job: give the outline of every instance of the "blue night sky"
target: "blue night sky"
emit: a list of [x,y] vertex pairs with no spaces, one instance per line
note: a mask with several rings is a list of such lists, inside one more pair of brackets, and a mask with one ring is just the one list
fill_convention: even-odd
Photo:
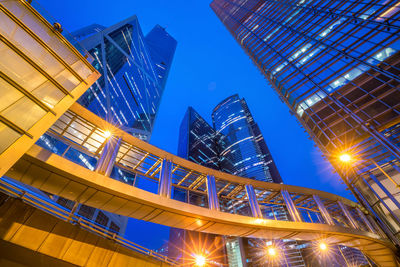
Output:
[[[132,15],[137,15],[144,34],[148,33],[155,24],[161,24],[179,42],[153,132],[151,143],[169,152],[177,153],[178,133],[181,120],[188,106],[192,106],[211,124],[211,111],[222,100],[235,93],[245,98],[252,113],[262,132],[285,183],[318,189],[349,197],[349,193],[339,181],[338,175],[332,173],[332,168],[322,159],[321,154],[293,116],[289,114],[289,109],[283,104],[256,67],[251,61],[218,19],[209,6],[210,1],[190,0],[154,0],[148,1],[128,0],[98,1],[80,0],[59,1],[47,0],[40,0],[39,3],[62,23],[64,30],[73,31],[93,23],[109,26]],[[168,227],[155,226],[148,223],[130,221],[126,237],[149,248],[156,249],[168,238]]]

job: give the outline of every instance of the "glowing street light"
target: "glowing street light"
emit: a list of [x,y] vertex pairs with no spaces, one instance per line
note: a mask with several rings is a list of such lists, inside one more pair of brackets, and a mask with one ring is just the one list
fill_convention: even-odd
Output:
[[108,139],[110,136],[111,138],[112,133],[110,132],[112,131],[106,130],[104,133],[105,138]]
[[206,262],[206,258],[202,255],[196,255],[195,258],[195,265],[200,267],[205,266]]
[[328,248],[329,247],[325,244],[327,243],[321,242],[319,245],[319,249],[322,251],[326,251]]
[[275,248],[273,247],[269,247],[267,251],[269,256],[273,257],[276,256],[277,252]]
[[351,155],[347,153],[344,153],[339,156],[339,160],[344,163],[347,163],[351,161],[352,160],[352,156]]

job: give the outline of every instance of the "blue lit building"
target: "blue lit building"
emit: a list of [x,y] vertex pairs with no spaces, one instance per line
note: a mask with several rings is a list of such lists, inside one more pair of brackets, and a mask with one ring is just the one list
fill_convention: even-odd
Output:
[[219,149],[219,162],[221,170],[235,175],[262,181],[281,183],[282,180],[264,139],[257,124],[254,120],[244,99],[242,99],[236,94],[227,98],[215,107],[212,113],[213,126],[217,134],[217,142]]
[[177,43],[161,26],[157,25],[144,37],[135,15],[110,27],[106,27],[95,24],[81,29],[73,33],[77,37],[81,44],[94,58],[93,66],[103,75],[77,102],[98,115],[115,124],[139,138],[148,142],[150,138],[154,122],[164,89]]
[[218,152],[215,140],[216,131],[191,107],[189,106],[181,123],[179,134],[178,151],[177,155],[204,166],[219,170],[218,159]]

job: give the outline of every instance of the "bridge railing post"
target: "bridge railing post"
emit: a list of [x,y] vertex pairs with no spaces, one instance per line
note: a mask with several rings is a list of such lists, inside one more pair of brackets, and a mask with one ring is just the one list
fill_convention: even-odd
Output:
[[159,178],[158,190],[158,194],[164,197],[171,198],[172,178],[172,164],[171,160],[163,159]]
[[255,191],[252,185],[248,184],[245,185],[245,186],[247,194],[250,207],[251,211],[253,216],[259,218],[263,218],[263,217],[259,204],[257,200],[257,195],[256,197]]
[[313,198],[316,203],[319,210],[323,218],[327,224],[331,225],[335,225],[334,221],[329,213],[326,208],[322,201],[318,195],[313,195]]
[[287,209],[293,221],[297,222],[301,222],[302,220],[300,215],[297,209],[292,200],[288,191],[286,190],[281,190],[281,194],[285,203]]
[[207,175],[206,179],[207,193],[208,199],[209,209],[214,210],[220,210],[219,203],[218,195],[217,194],[215,178],[213,175]]
[[337,202],[342,210],[343,212],[343,213],[348,220],[351,226],[355,229],[360,229],[359,225],[358,224],[350,212],[345,204],[340,201],[337,201]]
[[105,175],[106,176],[110,176],[111,173],[121,144],[122,138],[119,138],[111,137],[106,140],[106,143],[101,154],[100,158],[97,163],[95,170],[97,172]]

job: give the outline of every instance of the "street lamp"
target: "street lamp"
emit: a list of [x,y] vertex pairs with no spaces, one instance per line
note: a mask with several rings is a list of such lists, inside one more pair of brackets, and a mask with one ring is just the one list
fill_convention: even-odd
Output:
[[353,159],[351,155],[347,153],[343,153],[339,156],[339,160],[344,163],[348,163]]
[[276,248],[272,247],[269,247],[267,251],[269,256],[274,257],[277,255]]
[[107,130],[105,132],[104,130],[104,135],[107,140],[110,136],[111,137],[112,134],[111,131]]
[[319,245],[319,249],[322,251],[326,251],[328,248],[327,244],[323,242],[320,242]]
[[195,265],[200,267],[205,266],[206,262],[206,258],[202,255],[196,255],[195,258]]

